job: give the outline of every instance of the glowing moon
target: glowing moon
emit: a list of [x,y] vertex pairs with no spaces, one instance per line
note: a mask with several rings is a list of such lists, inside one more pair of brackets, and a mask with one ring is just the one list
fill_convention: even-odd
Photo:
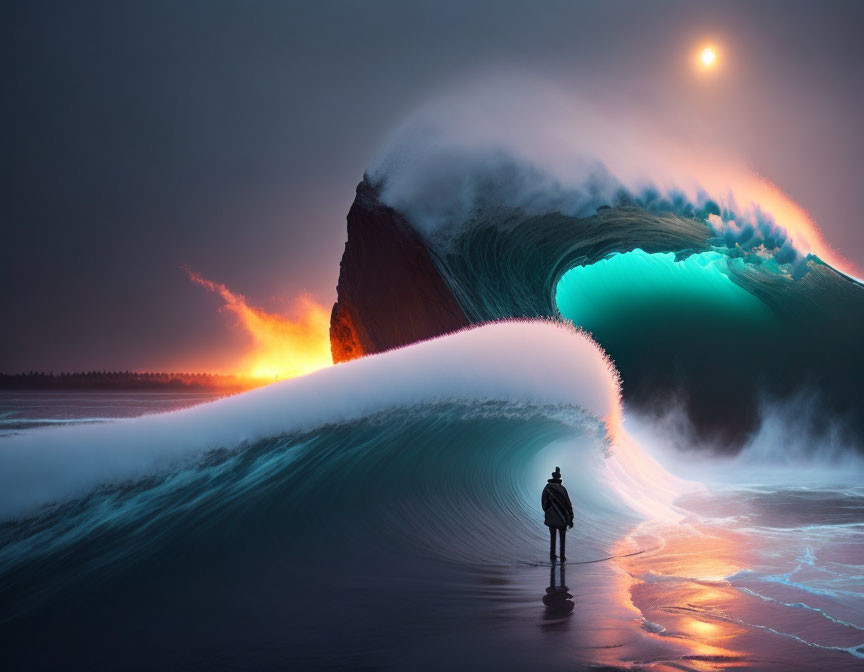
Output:
[[707,68],[712,66],[715,62],[716,58],[716,53],[713,48],[709,47],[705,47],[700,54],[700,60],[703,66]]

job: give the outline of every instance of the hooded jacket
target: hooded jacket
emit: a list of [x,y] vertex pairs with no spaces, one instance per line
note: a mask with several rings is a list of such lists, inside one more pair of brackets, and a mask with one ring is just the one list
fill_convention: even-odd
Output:
[[545,513],[545,525],[555,528],[563,528],[573,523],[573,508],[568,493],[561,480],[552,478],[548,480],[541,497],[541,504],[542,508]]

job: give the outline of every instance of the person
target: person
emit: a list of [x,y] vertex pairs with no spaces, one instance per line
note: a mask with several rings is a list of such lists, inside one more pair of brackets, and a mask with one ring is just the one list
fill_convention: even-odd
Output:
[[549,527],[550,535],[550,561],[554,563],[556,559],[556,530],[560,539],[560,559],[562,563],[566,561],[565,550],[565,542],[566,528],[573,528],[573,509],[568,493],[562,482],[560,468],[556,466],[551,479],[548,480],[541,497],[541,506],[545,515],[544,524]]

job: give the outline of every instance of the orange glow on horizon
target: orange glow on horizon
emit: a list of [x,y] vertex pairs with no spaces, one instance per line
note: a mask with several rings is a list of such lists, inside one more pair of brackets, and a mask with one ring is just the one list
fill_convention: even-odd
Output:
[[332,361],[329,336],[329,311],[315,301],[311,295],[304,293],[297,296],[294,301],[295,319],[263,310],[249,305],[243,295],[232,292],[226,285],[208,280],[189,269],[185,269],[191,280],[206,289],[219,295],[225,302],[225,308],[237,316],[241,325],[252,337],[253,345],[250,351],[238,365],[238,374],[256,379],[294,378],[331,365]]

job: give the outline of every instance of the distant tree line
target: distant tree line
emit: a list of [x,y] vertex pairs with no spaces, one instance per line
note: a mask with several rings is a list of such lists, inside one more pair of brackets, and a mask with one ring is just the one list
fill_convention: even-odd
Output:
[[0,373],[0,389],[10,390],[65,389],[126,390],[233,390],[247,389],[256,386],[256,381],[231,375],[224,375],[205,373],[178,373],[156,372],[145,373],[126,371],[96,371],[69,373],[36,372],[8,374]]

